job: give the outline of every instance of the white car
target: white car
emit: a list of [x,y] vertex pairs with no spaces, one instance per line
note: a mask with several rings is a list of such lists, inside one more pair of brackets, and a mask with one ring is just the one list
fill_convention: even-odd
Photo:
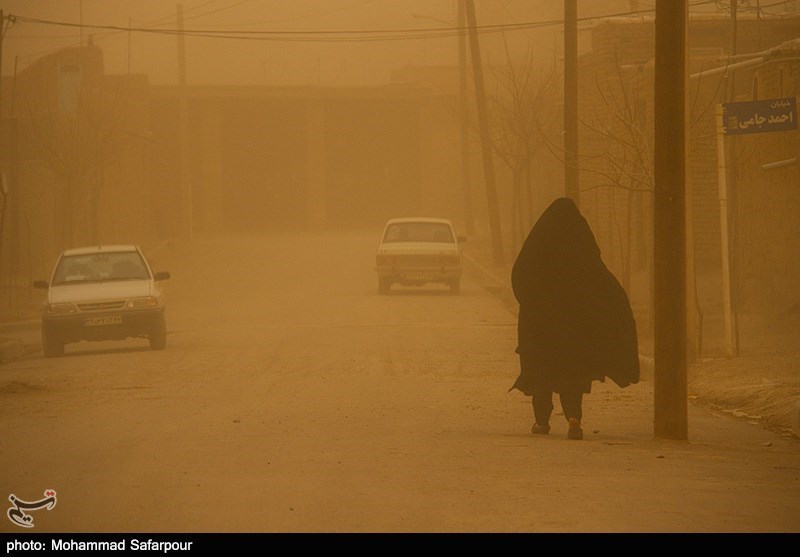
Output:
[[168,272],[154,273],[139,247],[135,245],[109,245],[67,249],[60,254],[49,281],[34,281],[34,287],[48,290],[42,309],[42,337],[43,351],[46,357],[63,356],[65,344],[81,341],[121,340],[134,337],[148,338],[151,349],[165,349],[166,342],[165,304],[159,282],[171,278]]
[[379,294],[388,294],[393,284],[399,284],[405,286],[420,286],[430,283],[440,283],[448,286],[451,292],[455,294],[459,292],[462,272],[462,255],[460,245],[466,238],[456,235],[452,222],[448,219],[429,217],[406,217],[389,219],[386,223],[377,252],[375,269],[377,273]]

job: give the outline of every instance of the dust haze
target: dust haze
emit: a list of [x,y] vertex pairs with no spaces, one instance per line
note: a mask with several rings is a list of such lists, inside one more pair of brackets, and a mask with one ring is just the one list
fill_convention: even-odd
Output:
[[[577,1],[578,203],[608,267],[631,301],[643,380],[626,388],[600,381],[585,398],[584,441],[567,443],[566,420],[558,415],[547,439],[531,439],[531,398],[509,390],[518,374],[517,303],[511,291],[511,267],[533,225],[553,200],[566,195],[565,91],[565,4],[563,0],[186,0],[174,3],[151,0],[2,0],[0,113],[0,452],[28,463],[25,472],[4,474],[0,490],[33,500],[49,487],[59,492],[58,506],[33,513],[38,529],[55,532],[210,531],[340,532],[353,531],[798,531],[799,493],[795,415],[800,392],[800,261],[795,252],[800,231],[797,111],[800,2],[690,2],[687,51],[686,330],[690,440],[701,445],[664,445],[652,439],[655,318],[655,0]],[[138,245],[161,288],[119,303],[165,305],[166,334],[155,343],[143,326],[126,338],[48,343],[41,326],[51,274],[64,249]],[[716,109],[729,102],[745,123],[737,136],[720,134]],[[724,453],[727,440],[770,448],[741,466]],[[755,103],[772,101],[771,124],[756,130]],[[222,516],[210,511],[223,499],[242,503]],[[409,248],[387,223],[417,235]],[[180,509],[162,509],[163,497],[184,500]],[[0,531],[20,533],[7,519]]]

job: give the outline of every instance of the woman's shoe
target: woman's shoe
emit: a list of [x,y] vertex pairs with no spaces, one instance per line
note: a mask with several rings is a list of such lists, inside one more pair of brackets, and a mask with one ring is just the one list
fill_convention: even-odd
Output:
[[534,423],[534,424],[531,429],[531,433],[534,434],[548,434],[550,430],[550,426],[548,425],[539,425],[538,423]]
[[580,425],[580,421],[575,418],[570,418],[569,420],[568,439],[579,440],[583,439],[583,431]]

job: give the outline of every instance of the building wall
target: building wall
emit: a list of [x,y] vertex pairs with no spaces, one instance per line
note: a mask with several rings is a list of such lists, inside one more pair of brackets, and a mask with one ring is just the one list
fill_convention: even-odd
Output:
[[[625,128],[617,108],[641,103],[646,106],[646,125],[640,128],[644,135],[652,136],[653,112],[652,104],[654,37],[653,20],[611,20],[598,24],[593,30],[592,50],[580,58],[580,101],[581,202],[611,268],[622,279],[626,272],[628,257],[635,277],[636,262],[648,262],[647,245],[652,239],[652,195],[642,194],[629,213],[619,191],[610,194],[608,155],[620,166],[630,163],[622,151],[613,149],[605,135],[597,132],[598,126],[615,137],[625,137]],[[755,137],[730,141],[729,182],[736,195],[730,198],[732,248],[738,260],[733,280],[738,287],[736,299],[740,311],[763,310],[784,303],[796,304],[797,273],[780,246],[797,237],[796,168],[790,167],[764,176],[758,158],[769,159],[797,152],[795,131],[785,138]],[[724,101],[753,99],[753,79],[759,75],[760,95],[789,95],[796,90],[798,79],[796,67],[780,71],[778,63],[757,68],[747,67],[731,72],[709,72],[689,82],[688,100],[690,133],[687,157],[690,259],[695,275],[691,286],[696,289],[698,311],[717,314],[721,309],[721,231],[718,186],[715,107]],[[724,66],[724,56],[732,52],[730,21],[723,19],[692,19],[689,24],[689,74]],[[797,38],[800,22],[795,18],[776,20],[739,20],[737,27],[737,54],[760,52]],[[648,238],[648,242],[626,240],[624,228],[616,225],[632,217],[630,233]],[[624,246],[633,246],[633,252],[626,256]]]
[[[444,164],[440,160],[452,158],[456,153],[443,153],[452,142],[451,106],[416,88],[399,85],[394,87],[326,89],[314,88],[222,87],[189,87],[187,91],[189,111],[186,146],[192,202],[193,229],[208,234],[274,231],[379,228],[387,218],[401,214],[454,214],[461,209],[444,190],[459,189],[459,183],[448,173],[457,159]],[[164,191],[163,201],[181,213],[179,90],[171,86],[151,89],[151,115],[154,137],[153,181]],[[168,222],[169,233],[182,233]]]
[[160,238],[156,224],[160,215],[157,196],[148,179],[149,155],[149,134],[148,85],[145,76],[109,76],[105,74],[102,52],[94,46],[64,49],[40,59],[13,78],[4,80],[3,135],[15,148],[3,151],[0,164],[7,173],[9,190],[0,256],[0,310],[24,317],[30,310],[28,303],[36,298],[29,289],[32,278],[47,278],[59,252],[67,247],[99,243],[137,243],[147,250],[156,246]]
[[[736,136],[736,178],[734,196],[732,248],[737,306],[743,311],[757,311],[774,315],[800,312],[800,258],[796,256],[800,230],[800,130]],[[775,54],[753,70],[753,80],[759,84],[749,100],[794,97],[800,96],[800,45]],[[788,161],[785,166],[770,169],[763,166]]]

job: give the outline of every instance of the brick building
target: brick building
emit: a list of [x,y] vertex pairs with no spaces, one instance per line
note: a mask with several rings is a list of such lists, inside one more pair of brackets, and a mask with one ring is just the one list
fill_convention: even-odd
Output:
[[[604,19],[592,28],[592,46],[579,60],[579,102],[581,173],[581,205],[594,229],[610,267],[621,278],[640,307],[648,306],[652,260],[652,176],[654,20],[644,18]],[[797,96],[799,81],[797,49],[800,38],[800,18],[783,18],[771,20],[740,19],[737,26],[736,56],[733,57],[730,20],[725,18],[701,17],[689,21],[688,70],[690,74],[688,94],[689,144],[687,156],[688,262],[691,312],[696,322],[706,321],[706,338],[719,336],[718,316],[722,311],[722,243],[717,161],[716,106],[726,102]],[[798,130],[726,140],[730,255],[734,311],[767,313],[800,304],[800,269],[787,250],[798,239],[798,168],[797,164]],[[791,161],[779,169],[766,171],[763,165],[774,160]]]

